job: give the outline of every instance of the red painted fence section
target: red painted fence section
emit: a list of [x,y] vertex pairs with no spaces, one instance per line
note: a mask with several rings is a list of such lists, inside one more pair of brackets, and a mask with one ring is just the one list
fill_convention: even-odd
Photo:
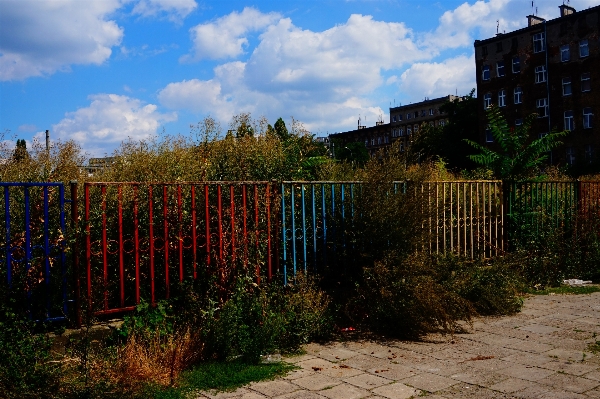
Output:
[[273,247],[274,200],[273,189],[270,182],[218,182],[186,183],[84,183],[85,264],[88,305],[95,314],[100,315],[131,310],[140,302],[140,298],[149,298],[152,304],[161,299],[169,298],[174,285],[187,279],[196,279],[205,273],[218,278],[221,285],[225,284],[236,269],[251,267],[257,281],[264,275],[270,280],[273,275],[277,257]]

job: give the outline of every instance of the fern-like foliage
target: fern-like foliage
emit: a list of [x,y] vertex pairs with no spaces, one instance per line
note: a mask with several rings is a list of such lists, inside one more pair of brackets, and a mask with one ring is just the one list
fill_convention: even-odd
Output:
[[528,177],[547,160],[549,151],[561,144],[560,138],[567,135],[569,131],[553,131],[541,137],[531,140],[530,135],[530,129],[537,115],[532,114],[525,118],[523,124],[510,129],[506,120],[497,106],[492,105],[487,111],[489,125],[494,141],[501,147],[498,152],[470,140],[464,140],[480,152],[479,154],[471,155],[470,159],[479,165],[493,171],[495,177],[502,179],[518,179]]

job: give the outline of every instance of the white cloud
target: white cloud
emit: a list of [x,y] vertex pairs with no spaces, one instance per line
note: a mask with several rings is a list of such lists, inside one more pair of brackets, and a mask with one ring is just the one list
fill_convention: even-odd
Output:
[[233,12],[226,16],[219,18],[213,22],[200,24],[190,29],[191,36],[194,43],[194,47],[192,53],[181,58],[181,62],[188,62],[197,61],[203,59],[219,59],[234,58],[242,54],[248,45],[248,39],[244,36],[251,32],[260,31],[280,18],[279,14],[275,13],[264,14],[254,8],[246,7],[241,13]]
[[0,80],[19,80],[34,76],[48,75],[58,71],[68,70],[71,64],[102,64],[110,57],[112,47],[120,44],[123,36],[123,29],[107,17],[123,4],[118,0],[90,1],[66,0],[51,1],[45,0],[3,0],[0,15]]
[[162,114],[157,111],[157,106],[153,104],[143,104],[139,99],[113,94],[99,94],[89,96],[91,103],[89,107],[81,108],[76,111],[66,113],[65,118],[51,128],[60,139],[72,139],[82,145],[86,150],[95,155],[101,155],[109,149],[114,148],[119,143],[129,138],[137,140],[148,138],[156,133],[162,123],[174,121],[178,118],[175,113]]
[[197,8],[197,3],[193,0],[140,0],[134,7],[132,11],[133,15],[140,15],[143,17],[153,17],[165,15],[171,22],[180,22],[188,15]]
[[457,92],[462,95],[469,93],[472,89],[476,87],[475,76],[475,62],[473,56],[462,55],[457,57],[447,59],[439,63],[418,63],[414,64],[401,75],[401,81],[400,86],[402,91],[408,94],[412,101],[422,101],[424,97],[440,97]]

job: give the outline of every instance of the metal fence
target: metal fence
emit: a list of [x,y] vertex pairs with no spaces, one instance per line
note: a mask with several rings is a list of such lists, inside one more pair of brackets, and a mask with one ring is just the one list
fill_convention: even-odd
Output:
[[[300,270],[320,274],[324,269],[339,271],[357,261],[357,254],[369,245],[369,237],[357,233],[365,207],[358,207],[368,186],[359,182],[291,182],[85,183],[78,199],[77,183],[71,185],[71,200],[65,199],[65,189],[61,183],[0,183],[4,193],[0,205],[5,212],[4,237],[0,250],[7,285],[20,285],[32,318],[38,320],[64,319],[72,308],[80,309],[79,299],[85,297],[90,310],[99,315],[132,310],[143,298],[153,304],[169,296],[179,281],[212,278],[225,287],[242,268],[258,281],[278,276],[285,281]],[[398,182],[376,193],[409,197],[418,205],[413,209],[425,238],[414,250],[435,253],[454,253],[473,258],[501,255],[526,232],[555,228],[566,231],[573,228],[582,215],[600,215],[600,182],[546,182],[443,181],[419,183]],[[68,236],[65,221],[70,219],[73,225]],[[71,202],[70,218],[64,205]]]
[[38,321],[62,320],[67,317],[71,300],[66,255],[67,248],[65,214],[65,203],[71,201],[65,199],[64,185],[57,183],[38,183],[0,182],[0,186],[3,194],[0,198],[0,207],[4,212],[3,239],[0,245],[0,261],[3,266],[2,273],[8,288],[22,298],[22,306],[30,319]]

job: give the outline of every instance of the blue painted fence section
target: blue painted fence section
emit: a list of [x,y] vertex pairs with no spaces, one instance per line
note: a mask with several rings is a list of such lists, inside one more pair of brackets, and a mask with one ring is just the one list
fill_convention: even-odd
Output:
[[65,230],[65,201],[65,191],[63,183],[44,183],[0,182],[2,193],[0,200],[1,208],[4,212],[3,238],[0,244],[0,263],[4,269],[2,274],[8,287],[15,292],[23,294],[25,311],[30,319],[37,321],[52,321],[66,319],[69,310]]

